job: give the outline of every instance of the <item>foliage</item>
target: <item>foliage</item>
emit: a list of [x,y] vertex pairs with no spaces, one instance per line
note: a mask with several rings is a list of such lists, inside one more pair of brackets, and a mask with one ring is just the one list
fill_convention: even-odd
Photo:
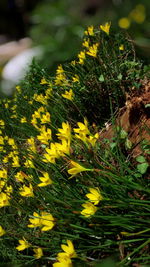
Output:
[[[111,143],[108,139],[99,141],[99,131],[110,116],[113,124],[115,111],[124,104],[125,94],[130,92],[130,88],[138,92],[140,80],[145,76],[144,67],[135,57],[135,53],[132,42],[121,34],[115,34],[111,28],[109,22],[94,29],[92,25],[86,29],[82,49],[71,63],[58,66],[55,77],[51,76],[34,61],[29,72],[21,84],[16,87],[16,92],[12,98],[1,100],[0,110],[1,118],[0,154],[1,162],[0,175],[1,179],[0,184],[0,225],[0,257],[3,262],[10,261],[29,266],[36,264],[54,266],[99,266],[103,258],[113,256],[115,261],[120,265],[138,263],[145,264],[149,262],[149,225],[148,221],[150,209],[149,192],[149,182],[146,178],[148,167],[144,172],[138,169],[128,156],[127,134],[121,129],[116,129],[116,135]],[[147,144],[143,142],[144,151],[142,164],[146,163]]]

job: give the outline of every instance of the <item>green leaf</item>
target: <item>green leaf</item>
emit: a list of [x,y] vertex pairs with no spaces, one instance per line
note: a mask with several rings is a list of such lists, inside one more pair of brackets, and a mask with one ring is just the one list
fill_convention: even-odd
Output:
[[141,163],[145,163],[146,161],[145,157],[143,156],[138,156],[136,159],[137,162]]
[[150,103],[149,103],[145,105],[145,109],[146,108],[150,107]]
[[121,73],[117,76],[118,80],[122,80],[122,74]]
[[101,74],[99,78],[99,81],[102,82],[105,80],[103,74]]
[[120,134],[120,138],[123,139],[127,138],[128,133],[124,130],[122,129],[121,128]]
[[127,138],[125,142],[126,149],[131,149],[132,147],[132,142]]
[[137,167],[138,171],[142,174],[146,173],[147,169],[148,169],[149,165],[146,161],[145,163],[138,164]]

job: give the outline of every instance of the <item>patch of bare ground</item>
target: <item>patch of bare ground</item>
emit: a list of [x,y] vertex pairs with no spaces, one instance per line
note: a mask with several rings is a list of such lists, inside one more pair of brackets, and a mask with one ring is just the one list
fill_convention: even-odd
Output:
[[[115,122],[115,126],[111,125],[109,125],[104,129],[100,132],[100,141],[104,139],[105,138],[110,140],[116,135],[115,130],[116,126],[119,126],[125,130],[128,134],[128,139],[132,142],[133,146],[133,147],[130,152],[130,155],[134,158],[138,156],[142,153],[141,143],[144,139],[145,140],[150,144],[150,80],[149,80],[145,78],[145,79],[139,82],[143,85],[137,90],[133,89],[132,88],[131,93],[126,95],[126,102],[124,107],[120,109],[117,115],[116,116]],[[147,156],[147,160],[150,164],[150,156]]]

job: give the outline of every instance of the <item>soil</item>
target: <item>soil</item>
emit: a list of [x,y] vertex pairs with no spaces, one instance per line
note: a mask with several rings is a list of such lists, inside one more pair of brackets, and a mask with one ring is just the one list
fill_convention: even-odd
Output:
[[[132,88],[131,93],[126,95],[126,102],[124,107],[120,109],[116,117],[115,124],[115,126],[121,126],[128,134],[128,139],[132,142],[133,146],[130,153],[133,158],[137,157],[138,156],[142,153],[141,142],[141,141],[146,140],[149,144],[150,146],[150,80],[147,79],[140,81],[141,85],[140,89],[138,89]],[[105,138],[111,140],[115,135],[115,131],[114,129],[115,127],[109,124],[106,124],[106,128],[101,131],[100,134],[100,140],[103,140]],[[150,155],[146,156],[149,163],[150,163]]]

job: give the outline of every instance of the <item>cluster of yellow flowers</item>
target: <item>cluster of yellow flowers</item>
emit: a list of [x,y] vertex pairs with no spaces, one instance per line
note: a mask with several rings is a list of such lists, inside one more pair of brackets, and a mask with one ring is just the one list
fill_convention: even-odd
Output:
[[98,204],[103,198],[99,190],[99,188],[89,188],[90,193],[86,194],[86,196],[89,200],[90,201],[83,204],[82,205],[84,208],[81,212],[82,215],[86,217],[91,217],[89,216],[94,215],[97,210],[96,204],[97,206]]
[[[92,130],[88,125],[86,117],[83,122],[78,121],[76,126],[71,126],[74,122],[63,121],[61,127],[57,129],[53,122],[53,118],[49,104],[53,96],[53,89],[62,87],[59,93],[57,93],[59,98],[72,104],[75,96],[73,89],[80,83],[80,79],[78,75],[74,73],[71,79],[60,64],[56,72],[56,76],[53,82],[49,82],[46,78],[42,78],[39,83],[43,89],[44,93],[34,93],[30,96],[23,94],[20,86],[16,86],[16,93],[13,101],[7,100],[3,101],[5,108],[9,110],[10,114],[11,122],[15,124],[20,123],[18,128],[24,129],[25,137],[14,135],[7,135],[5,129],[7,126],[5,119],[0,119],[0,145],[1,159],[2,163],[0,167],[0,208],[12,205],[12,200],[17,196],[18,203],[32,203],[37,200],[39,194],[43,192],[45,186],[50,186],[52,193],[56,182],[52,172],[54,164],[59,163],[58,158],[67,162],[65,169],[67,168],[67,172],[71,178],[78,174],[82,174],[86,172],[93,172],[94,168],[86,167],[87,163],[82,164],[76,156],[75,147],[80,147],[94,150],[98,142],[99,132],[92,134]],[[49,208],[43,198],[44,205],[34,207],[33,211],[33,215],[30,215],[28,228],[38,229],[40,233],[52,230],[56,223],[55,212],[54,216],[49,212]],[[99,42],[93,43],[92,37],[96,34],[92,25],[85,32],[85,38],[83,44],[84,50],[78,54],[78,62],[74,62],[82,65],[87,57],[95,59],[98,56]],[[89,199],[82,206],[84,209],[77,211],[79,215],[88,218],[96,213],[98,208],[97,205],[103,198],[98,188],[89,187],[89,192],[85,196]],[[67,240],[67,245],[61,245],[63,252],[58,253],[57,260],[53,265],[55,267],[71,267],[72,263],[71,259],[77,256],[72,241]],[[28,236],[24,235],[19,241],[19,245],[15,248],[20,252],[28,248],[33,248],[35,258],[38,259],[43,256],[43,249],[30,243]],[[19,97],[23,99],[29,108],[26,112],[19,113],[18,109],[20,100]],[[105,34],[109,35],[111,23],[102,24],[99,28]],[[9,232],[0,225],[0,237]],[[28,127],[35,131],[28,133]],[[19,94],[18,100],[16,95]]]
[[[23,236],[23,239],[19,240],[19,245],[15,248],[19,251],[22,251],[32,246],[31,245]],[[33,248],[33,250],[35,254],[33,256],[36,258],[34,259],[38,259],[42,257],[43,256],[43,252],[42,248],[38,247],[34,247],[36,248]]]

